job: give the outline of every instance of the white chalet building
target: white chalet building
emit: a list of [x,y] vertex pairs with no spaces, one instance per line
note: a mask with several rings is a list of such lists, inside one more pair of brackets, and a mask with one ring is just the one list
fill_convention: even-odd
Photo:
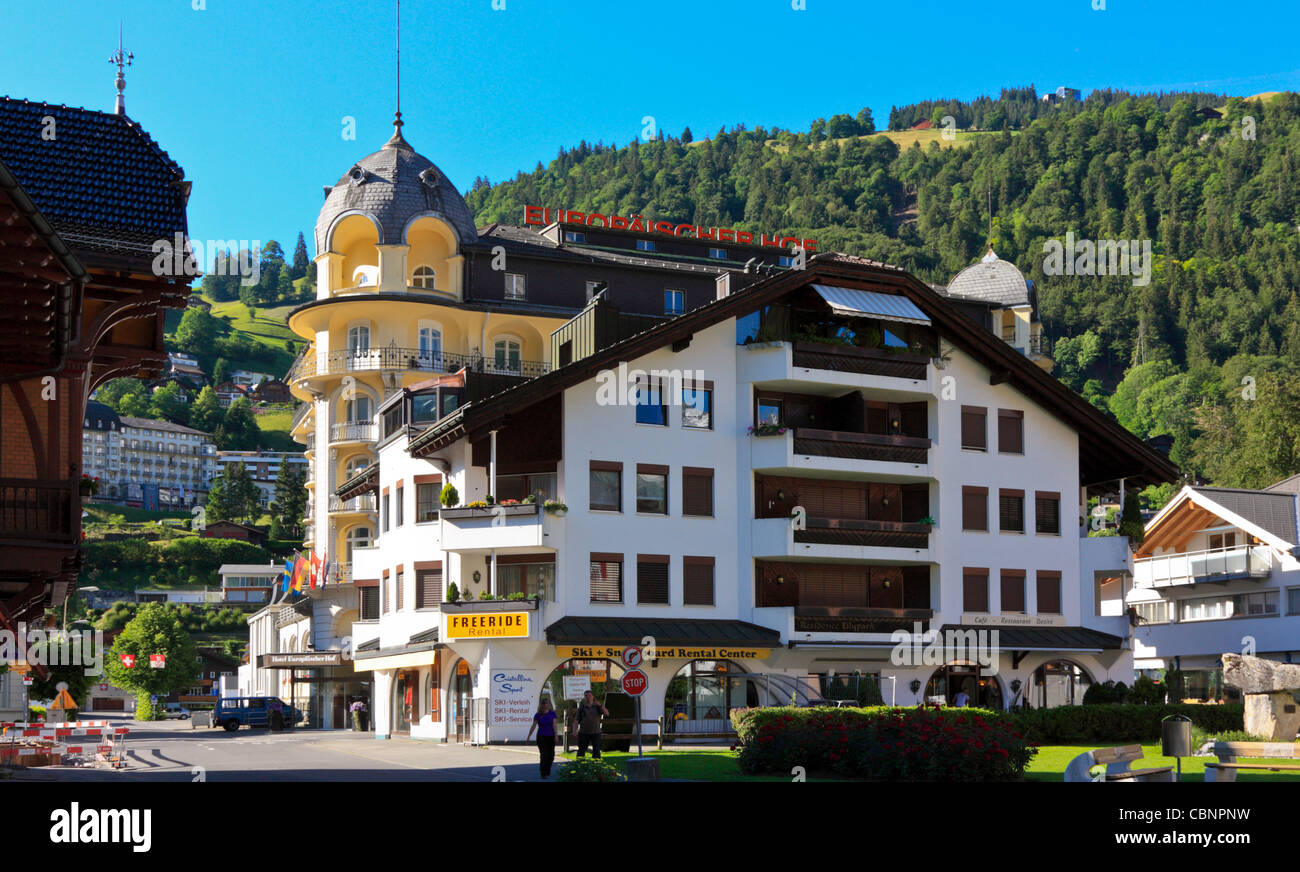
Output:
[[[968,693],[973,704],[998,707],[1078,703],[1088,682],[1132,679],[1129,621],[1118,590],[1132,563],[1125,538],[1084,538],[1079,523],[1089,492],[1174,479],[1177,469],[1051,377],[1028,309],[1004,321],[997,302],[932,289],[899,269],[855,258],[820,254],[807,264],[732,293],[721,279],[717,300],[649,329],[627,326],[600,296],[551,336],[556,370],[494,394],[472,390],[475,373],[462,372],[395,389],[377,408],[378,461],[335,490],[340,501],[372,493],[380,509],[376,540],[351,553],[361,615],[352,627],[357,672],[372,672],[375,734],[480,742],[523,739],[542,692],[566,712],[581,687],[593,686],[618,718],[631,716],[618,657],[624,646],[647,646],[642,716],[675,733],[726,731],[729,708],[856,697],[906,705]],[[916,630],[999,632],[988,670],[910,636]],[[438,504],[445,483],[459,492],[456,506]],[[450,583],[472,600],[446,603]],[[472,508],[492,495],[495,508]]]

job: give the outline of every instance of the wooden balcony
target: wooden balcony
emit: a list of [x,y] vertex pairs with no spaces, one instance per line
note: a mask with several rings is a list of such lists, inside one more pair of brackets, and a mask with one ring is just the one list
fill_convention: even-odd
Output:
[[793,531],[794,543],[812,544],[891,547],[922,549],[929,547],[929,538],[932,528],[930,524],[869,520],[845,519],[806,518],[806,529]]
[[798,632],[869,633],[890,633],[900,629],[912,632],[918,622],[923,632],[927,631],[934,615],[933,609],[912,609],[839,606],[795,606],[794,629]]
[[928,452],[932,444],[930,438],[895,435],[883,435],[803,428],[797,428],[794,433],[794,445],[793,450],[796,455],[809,455],[859,460],[924,464],[928,462]]
[[0,539],[24,539],[24,544],[35,545],[58,544],[77,544],[77,527],[74,516],[80,505],[76,484],[70,481],[0,478]]
[[930,358],[921,355],[903,352],[895,353],[866,348],[801,341],[793,341],[792,346],[793,366],[832,371],[900,378],[914,380],[926,380]]

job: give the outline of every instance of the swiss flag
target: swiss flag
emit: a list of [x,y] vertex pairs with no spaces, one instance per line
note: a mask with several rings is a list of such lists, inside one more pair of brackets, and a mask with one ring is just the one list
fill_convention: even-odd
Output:
[[158,669],[165,668],[166,664],[166,659],[165,655],[159,654],[151,654],[149,657],[149,663],[152,668]]
[[135,655],[129,654],[122,654],[120,657],[122,664],[127,668],[133,668],[135,664]]

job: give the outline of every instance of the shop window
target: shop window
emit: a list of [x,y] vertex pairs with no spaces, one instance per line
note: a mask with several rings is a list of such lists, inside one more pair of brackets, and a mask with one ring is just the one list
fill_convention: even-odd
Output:
[[682,667],[671,680],[665,696],[665,731],[677,734],[732,731],[729,715],[732,709],[770,704],[775,700],[764,700],[763,679],[746,674],[733,660],[692,660]]
[[1050,708],[1065,705],[1081,705],[1092,680],[1083,668],[1069,661],[1057,660],[1042,665],[1033,672],[1025,697],[1030,706],[1037,708]]
[[927,683],[925,690],[925,701],[946,705],[955,705],[959,694],[964,692],[969,699],[967,706],[999,710],[1003,707],[1001,687],[994,676],[983,676],[978,664],[954,663],[937,670]]

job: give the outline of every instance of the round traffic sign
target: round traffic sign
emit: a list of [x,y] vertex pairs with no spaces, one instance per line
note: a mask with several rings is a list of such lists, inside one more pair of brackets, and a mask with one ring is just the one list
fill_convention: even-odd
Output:
[[622,680],[622,688],[626,694],[633,697],[637,697],[643,694],[648,686],[648,680],[645,673],[637,669],[632,669],[625,673]]
[[621,658],[624,665],[628,668],[634,668],[640,666],[643,661],[643,656],[640,648],[633,646],[628,646],[622,650]]

